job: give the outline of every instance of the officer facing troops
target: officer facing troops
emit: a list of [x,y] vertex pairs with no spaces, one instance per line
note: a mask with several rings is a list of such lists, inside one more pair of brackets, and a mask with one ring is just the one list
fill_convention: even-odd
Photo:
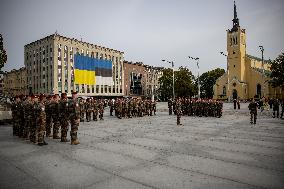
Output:
[[251,118],[250,119],[250,123],[252,124],[256,124],[257,114],[257,104],[253,98],[248,107],[250,111]]
[[79,103],[77,99],[77,92],[72,92],[72,98],[69,102],[69,106],[68,104],[70,119],[71,129],[70,133],[71,139],[71,145],[76,145],[80,144],[80,143],[77,137],[77,133],[79,125],[80,119],[80,107]]
[[182,114],[182,108],[181,99],[179,99],[181,98],[177,99],[175,104],[177,119],[177,125],[183,125],[180,123],[180,119]]

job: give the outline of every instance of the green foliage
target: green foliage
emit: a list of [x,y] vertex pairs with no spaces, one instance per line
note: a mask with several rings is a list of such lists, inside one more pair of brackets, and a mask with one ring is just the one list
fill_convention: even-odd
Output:
[[[174,72],[175,76],[174,86],[175,90],[175,97],[188,97],[192,96],[197,93],[195,92],[197,91],[195,85],[193,84],[194,78],[191,71],[190,72],[187,68],[181,67],[180,66],[179,70]],[[159,91],[160,95],[160,99],[164,101],[167,101],[168,99],[173,97],[173,80],[172,73],[173,75],[172,69],[166,69],[163,71],[163,75],[160,79],[160,87]]]
[[272,78],[272,84],[274,87],[278,87],[279,86],[284,87],[284,53],[283,53],[280,55],[272,62],[271,67],[271,73],[270,77]]
[[223,69],[218,68],[204,73],[200,76],[200,84],[201,98],[212,98],[214,93],[213,88],[214,84],[215,84],[217,79],[225,73],[225,70]]

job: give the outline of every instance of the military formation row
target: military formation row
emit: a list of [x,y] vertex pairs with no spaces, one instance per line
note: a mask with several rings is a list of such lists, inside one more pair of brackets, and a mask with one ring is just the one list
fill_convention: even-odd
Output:
[[[31,95],[32,96],[16,96],[14,101],[12,104],[13,130],[13,134],[37,144],[41,146],[47,144],[44,139],[44,137],[53,137],[53,139],[61,139],[61,142],[68,142],[70,141],[67,137],[67,133],[69,129],[69,123],[71,126],[71,133],[70,131],[71,140],[71,144],[75,145],[80,143],[79,142],[77,137],[77,133],[80,119],[80,109],[79,104],[76,97],[76,93],[72,93],[72,99],[68,100],[67,95],[63,92],[60,99],[59,95],[49,96],[40,95],[39,97]],[[59,136],[59,130],[61,130],[61,136]]]
[[81,99],[79,103],[80,107],[80,121],[83,122],[87,119],[87,122],[91,121],[92,117],[94,122],[95,121],[99,120],[97,118],[99,114],[100,121],[101,120],[103,120],[104,109],[108,104],[110,112],[110,116],[113,116],[113,114],[120,119],[124,118],[141,117],[146,116],[144,115],[151,116],[156,114],[156,101],[147,100],[143,100],[139,98],[135,98],[129,99],[123,98],[111,99],[106,102],[103,99],[99,100],[98,100],[90,98],[86,99]]
[[177,114],[177,109],[179,109],[181,115],[186,116],[196,116],[203,117],[201,116],[210,117],[216,117],[220,118],[222,116],[223,104],[221,101],[219,101],[208,99],[210,100],[202,99],[198,100],[186,98],[178,98],[174,100],[170,99],[169,98],[168,103],[169,115],[172,115],[172,113]]

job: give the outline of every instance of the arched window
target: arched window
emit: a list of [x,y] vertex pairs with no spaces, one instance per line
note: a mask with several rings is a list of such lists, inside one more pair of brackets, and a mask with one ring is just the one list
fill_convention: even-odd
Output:
[[226,88],[227,87],[223,86],[223,95],[226,95]]

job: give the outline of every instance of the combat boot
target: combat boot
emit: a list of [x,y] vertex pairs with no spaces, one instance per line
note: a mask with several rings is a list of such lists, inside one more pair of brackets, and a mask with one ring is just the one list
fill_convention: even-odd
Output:
[[53,139],[62,139],[57,135],[59,134],[55,134],[54,136],[53,134]]
[[79,140],[77,139],[71,141],[71,145],[76,145],[80,144]]

